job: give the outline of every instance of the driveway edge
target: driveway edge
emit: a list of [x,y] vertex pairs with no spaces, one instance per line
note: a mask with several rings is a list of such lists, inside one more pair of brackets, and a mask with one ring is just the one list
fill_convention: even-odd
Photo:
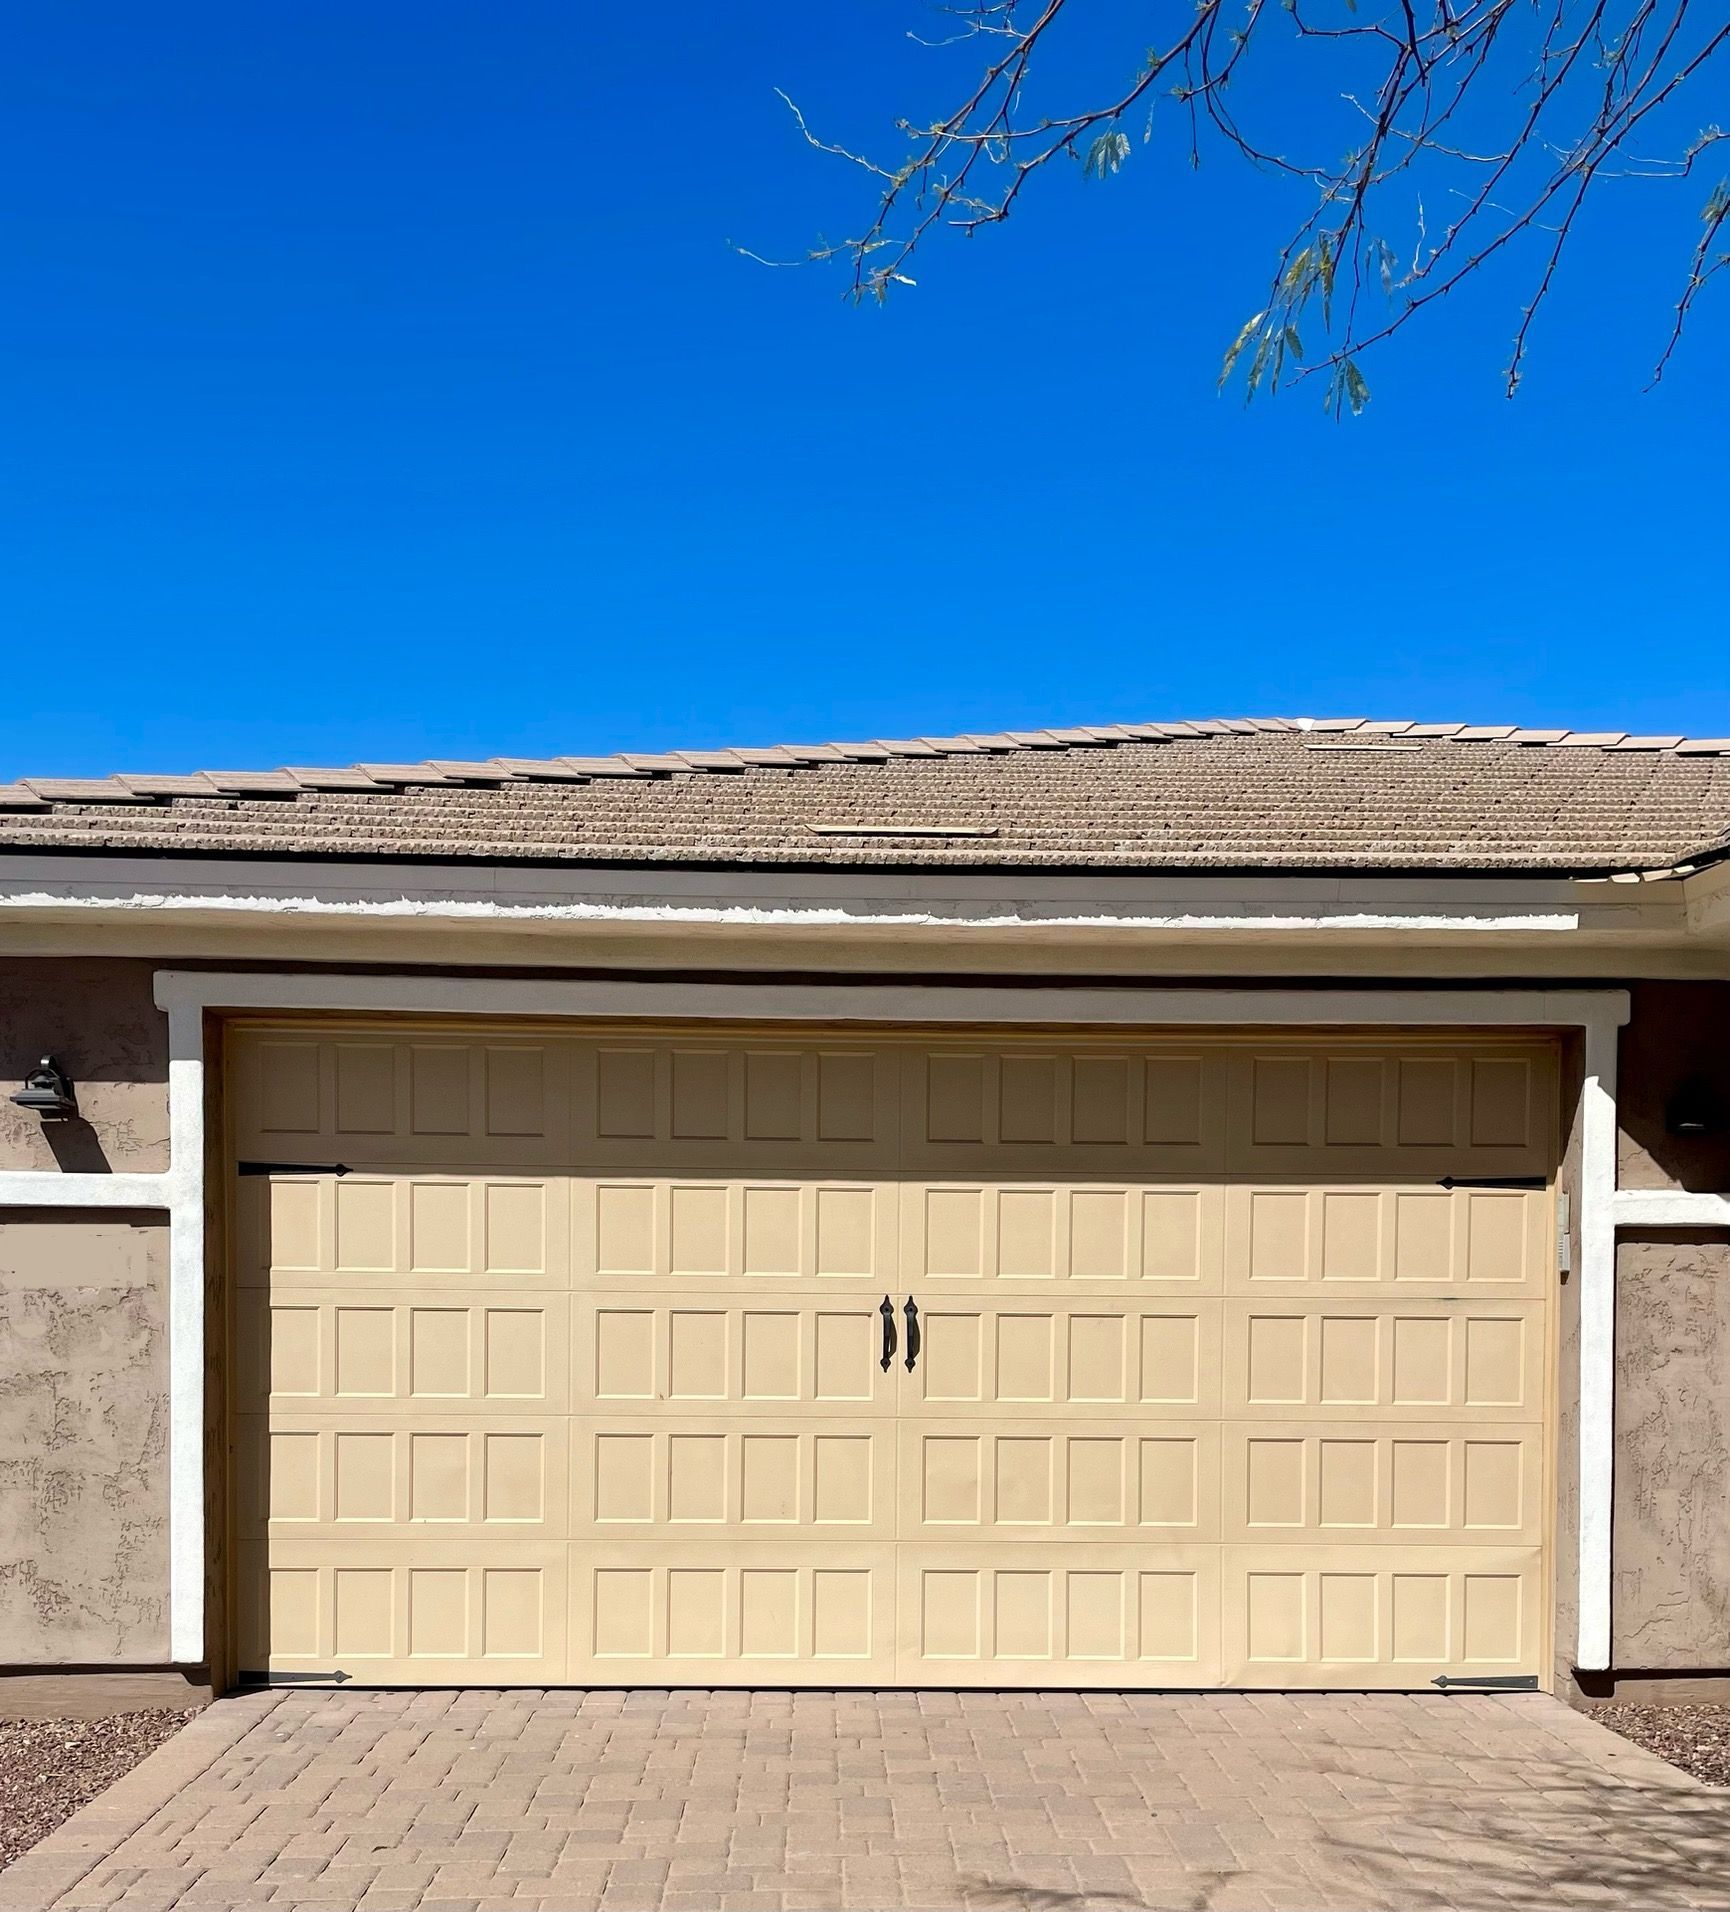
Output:
[[218,1699],[130,1771],[0,1873],[0,1907],[43,1908],[67,1891],[250,1732],[281,1702],[286,1690],[279,1688]]

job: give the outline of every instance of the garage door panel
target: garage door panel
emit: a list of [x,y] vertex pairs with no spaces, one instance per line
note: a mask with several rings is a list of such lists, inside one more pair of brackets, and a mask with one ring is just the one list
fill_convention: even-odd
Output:
[[905,1058],[903,1073],[903,1166],[945,1173],[1041,1176],[1061,1160],[1066,1174],[1185,1177],[1223,1167],[1225,1095],[1223,1057],[1207,1047],[1077,1051],[982,1045],[914,1051]]
[[508,1293],[478,1297],[384,1290],[361,1291],[287,1285],[274,1291],[242,1290],[235,1295],[236,1377],[242,1401],[264,1400],[274,1421],[338,1402],[348,1414],[386,1417],[447,1410],[463,1402],[493,1417],[569,1411],[570,1298],[566,1294]]
[[799,1402],[849,1415],[893,1411],[896,1371],[883,1368],[880,1299],[844,1296],[778,1304],[769,1298],[702,1293],[656,1299],[643,1293],[621,1293],[606,1301],[578,1298],[574,1326],[577,1411],[613,1416],[711,1414],[728,1405],[774,1411]]
[[573,1549],[570,1678],[580,1682],[708,1685],[781,1684],[857,1685],[891,1681],[894,1677],[894,1547],[827,1546],[818,1551],[797,1542],[755,1541],[720,1554],[712,1545],[650,1542],[586,1545]]
[[1315,1424],[1271,1422],[1227,1427],[1224,1436],[1223,1534],[1227,1541],[1305,1546],[1375,1540],[1409,1544],[1455,1538],[1477,1544],[1537,1545],[1542,1537],[1542,1427],[1499,1422],[1463,1431],[1458,1423],[1413,1423],[1390,1434],[1362,1420]]
[[671,1539],[707,1540],[724,1549],[741,1542],[791,1540],[796,1532],[811,1541],[894,1540],[896,1532],[896,1455],[892,1432],[884,1421],[800,1420],[731,1414],[682,1420],[671,1429],[614,1421],[580,1421],[572,1427],[573,1485],[571,1535],[618,1543],[638,1533]]
[[1056,1539],[1075,1544],[1131,1541],[1188,1544],[1218,1539],[1220,1429],[1215,1422],[1088,1422],[1083,1429],[1054,1428],[1048,1420],[997,1418],[986,1428],[955,1422],[902,1421],[898,1439],[904,1539],[940,1544],[969,1539],[988,1544]]
[[906,1285],[935,1292],[971,1285],[1064,1283],[1069,1288],[1135,1289],[1141,1292],[1218,1293],[1221,1283],[1224,1215],[1223,1189],[1196,1183],[980,1181],[911,1182],[901,1190],[902,1264]]
[[1065,1417],[1122,1417],[1130,1403],[1146,1418],[1187,1417],[1218,1411],[1220,1302],[1200,1297],[1193,1303],[1168,1302],[1114,1307],[1107,1300],[970,1306],[954,1301],[927,1304],[921,1315],[921,1348],[904,1411],[944,1416],[1061,1414]]
[[1219,1683],[1219,1549],[1209,1547],[1161,1547],[1153,1557],[1127,1549],[1085,1554],[1065,1546],[1007,1545],[983,1558],[978,1547],[902,1546],[899,1579],[900,1680],[912,1684],[983,1687],[1205,1686]]
[[1542,1294],[1549,1274],[1549,1205],[1544,1191],[1444,1189],[1435,1184],[1387,1187],[1337,1183],[1330,1185],[1236,1185],[1225,1190],[1225,1289],[1232,1293],[1298,1291],[1362,1294]]
[[894,1184],[826,1177],[796,1181],[783,1174],[773,1177],[725,1179],[626,1177],[576,1181],[572,1191],[578,1281],[620,1286],[707,1281],[721,1287],[785,1287],[813,1277],[826,1283],[892,1287],[899,1282],[898,1189]]
[[566,1559],[564,1545],[500,1540],[421,1542],[409,1557],[398,1542],[361,1540],[293,1539],[237,1542],[235,1567],[242,1591],[239,1659],[242,1669],[314,1678],[340,1671],[349,1679],[376,1684],[441,1685],[455,1684],[544,1685],[564,1678],[567,1661]]
[[1533,1671],[1539,1654],[1543,1584],[1541,1551],[1537,1548],[1441,1547],[1319,1548],[1297,1555],[1287,1549],[1229,1546],[1224,1550],[1225,1682],[1254,1687],[1423,1687],[1438,1677],[1506,1676]]
[[1543,1304],[1418,1302],[1384,1310],[1304,1307],[1296,1303],[1226,1302],[1224,1410],[1228,1418],[1294,1418],[1306,1412],[1337,1419],[1349,1411],[1389,1421],[1462,1417],[1529,1422],[1542,1418],[1544,1397],[1545,1347]]
[[1364,1175],[1379,1179],[1546,1174],[1555,1146],[1554,1052],[1547,1046],[1424,1045],[1265,1046],[1234,1053],[1228,1064],[1228,1170],[1256,1175],[1293,1175],[1316,1179]]

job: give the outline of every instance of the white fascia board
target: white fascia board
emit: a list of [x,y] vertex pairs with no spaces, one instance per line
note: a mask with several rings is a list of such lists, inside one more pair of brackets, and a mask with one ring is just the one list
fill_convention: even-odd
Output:
[[1680,1190],[1656,1190],[1624,1189],[1614,1195],[1614,1217],[1617,1228],[1730,1228],[1730,1193],[1693,1192]]

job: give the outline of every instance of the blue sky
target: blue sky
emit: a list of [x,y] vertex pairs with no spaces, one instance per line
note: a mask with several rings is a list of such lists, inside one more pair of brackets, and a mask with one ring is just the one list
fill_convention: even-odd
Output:
[[[1492,284],[1367,367],[1376,398],[1360,421],[1329,423],[1312,388],[1248,410],[1213,389],[1221,348],[1252,308],[1291,202],[1223,159],[1195,174],[1143,153],[1106,185],[1057,175],[1007,231],[923,259],[919,288],[883,312],[851,309],[836,278],[750,266],[725,241],[783,253],[859,220],[857,181],[798,146],[773,87],[853,138],[939,100],[941,69],[904,37],[930,17],[906,0],[630,8],[265,0],[148,8],[75,0],[14,15],[0,93],[0,776],[644,749],[1219,714],[1352,714],[1730,732],[1725,566],[1728,302],[1708,305],[1664,387],[1642,396],[1705,192],[1622,189],[1597,213],[1538,338],[1525,393],[1509,405],[1499,384],[1518,288]],[[1106,7],[1081,58],[1114,76],[1147,39],[1132,7]]]

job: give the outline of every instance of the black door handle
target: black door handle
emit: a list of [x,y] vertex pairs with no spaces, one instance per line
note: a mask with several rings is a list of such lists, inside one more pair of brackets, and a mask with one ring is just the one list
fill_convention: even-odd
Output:
[[880,1365],[883,1371],[888,1372],[897,1349],[897,1338],[894,1317],[894,1307],[887,1293],[883,1298],[879,1311],[882,1318],[882,1344]]
[[910,1374],[914,1370],[921,1347],[921,1334],[917,1307],[912,1297],[908,1296],[904,1305],[907,1336],[907,1348],[905,1360],[906,1369]]

